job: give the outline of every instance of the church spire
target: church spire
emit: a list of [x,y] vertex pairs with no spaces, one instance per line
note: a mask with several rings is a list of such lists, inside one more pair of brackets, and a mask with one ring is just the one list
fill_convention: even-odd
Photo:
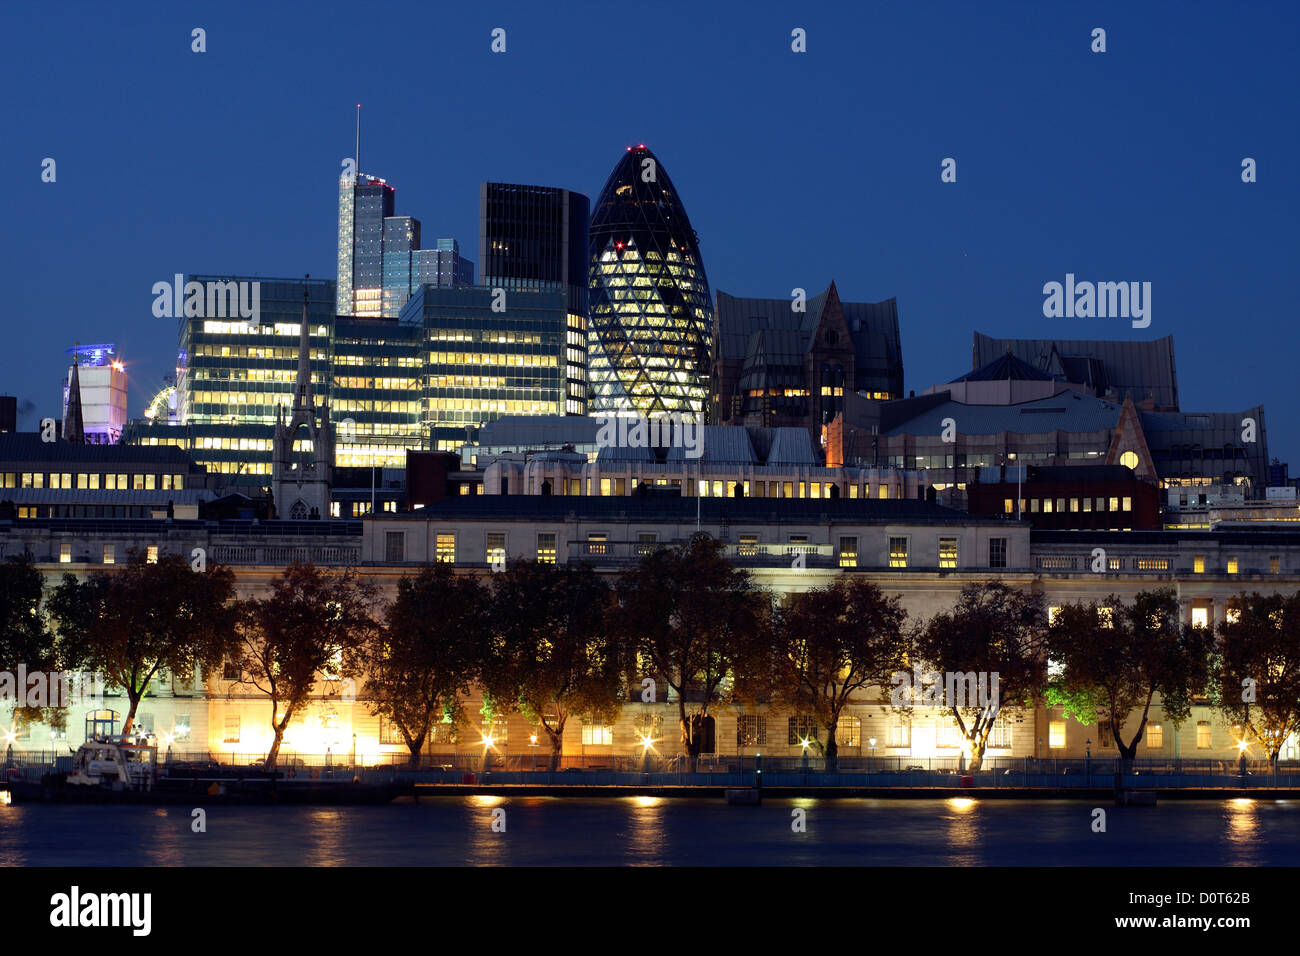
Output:
[[67,399],[64,412],[62,438],[70,443],[85,444],[84,428],[77,358],[78,354],[74,344],[73,357],[73,364],[70,375]]
[[[311,409],[314,405],[311,381],[309,331],[308,306],[309,287],[304,283],[302,315],[300,326],[300,340],[297,379],[295,390],[295,406]],[[311,278],[307,274],[306,279]]]

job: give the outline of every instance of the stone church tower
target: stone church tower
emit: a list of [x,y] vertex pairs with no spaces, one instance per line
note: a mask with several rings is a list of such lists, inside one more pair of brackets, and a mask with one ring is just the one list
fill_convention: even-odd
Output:
[[[327,400],[316,406],[311,379],[308,307],[308,291],[305,287],[297,373],[291,417],[286,425],[284,407],[279,407],[273,442],[272,487],[277,519],[296,520],[329,518],[330,510],[334,448],[334,438]],[[293,446],[299,431],[304,426],[313,451],[301,453],[295,461]]]

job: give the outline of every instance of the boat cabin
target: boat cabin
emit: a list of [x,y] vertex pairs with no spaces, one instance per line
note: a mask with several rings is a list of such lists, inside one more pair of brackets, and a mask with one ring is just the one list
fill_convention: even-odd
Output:
[[71,785],[106,787],[112,789],[152,789],[157,769],[157,745],[151,738],[126,738],[94,737],[86,741],[76,752],[67,782]]

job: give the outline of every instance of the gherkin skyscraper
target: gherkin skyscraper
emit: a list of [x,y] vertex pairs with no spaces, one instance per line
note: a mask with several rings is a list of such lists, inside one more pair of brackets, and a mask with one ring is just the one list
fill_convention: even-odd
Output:
[[708,405],[709,364],[712,347],[713,313],[710,290],[698,247],[698,239],[668,173],[651,151],[642,145],[629,148],[608,178],[591,211],[590,238],[588,365],[590,414],[633,412],[649,415],[672,413],[705,415]]

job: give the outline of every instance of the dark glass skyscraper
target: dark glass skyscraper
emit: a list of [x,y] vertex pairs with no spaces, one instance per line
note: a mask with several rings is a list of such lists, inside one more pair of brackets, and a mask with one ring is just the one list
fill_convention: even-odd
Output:
[[482,286],[510,290],[565,293],[564,358],[566,385],[562,411],[567,414],[587,413],[587,350],[588,308],[587,277],[589,201],[585,195],[554,187],[484,182],[480,189],[479,266]]
[[588,337],[589,405],[592,414],[635,411],[647,415],[677,412],[704,416],[708,405],[709,366],[713,324],[711,294],[698,248],[698,240],[672,181],[653,153],[644,146],[630,147],[610,175],[595,204],[590,227],[590,329]]

